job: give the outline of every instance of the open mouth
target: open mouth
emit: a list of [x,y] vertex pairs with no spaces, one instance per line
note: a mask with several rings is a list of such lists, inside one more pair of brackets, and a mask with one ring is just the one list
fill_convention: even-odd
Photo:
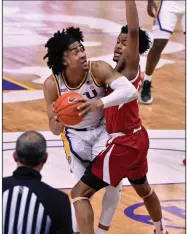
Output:
[[122,54],[116,51],[114,53],[114,57],[120,57],[121,55]]
[[87,61],[85,60],[86,61],[82,61],[81,64],[83,65],[87,65]]

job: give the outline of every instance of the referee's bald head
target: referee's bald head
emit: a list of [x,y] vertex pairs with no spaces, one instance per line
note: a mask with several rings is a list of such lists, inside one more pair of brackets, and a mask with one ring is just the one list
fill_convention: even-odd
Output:
[[46,140],[43,135],[35,131],[27,131],[19,136],[16,143],[16,160],[20,162],[22,164],[28,166],[34,167],[38,165],[43,161],[45,162],[46,160],[46,149],[47,147]]

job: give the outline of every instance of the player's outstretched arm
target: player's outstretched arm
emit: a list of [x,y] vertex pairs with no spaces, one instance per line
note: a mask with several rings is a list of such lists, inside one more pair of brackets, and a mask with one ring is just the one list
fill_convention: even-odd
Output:
[[126,62],[126,66],[128,69],[132,69],[137,71],[135,73],[137,74],[139,67],[139,21],[137,9],[136,4],[134,0],[127,0],[125,1],[126,7],[126,18],[128,27],[127,42],[126,48],[119,61],[116,67],[117,72],[118,71],[122,70],[123,64],[125,60]]
[[55,83],[52,76],[49,76],[44,83],[44,96],[46,103],[47,109],[47,113],[49,121],[49,127],[51,131],[54,135],[60,135],[62,132],[64,128],[64,125],[63,125],[58,121],[55,113],[53,110],[53,106],[58,97],[57,91],[56,88]]
[[94,65],[92,69],[92,70],[95,76],[95,77],[99,77],[105,85],[106,86],[110,86],[112,90],[114,90],[112,93],[105,97],[101,98],[101,99],[104,104],[104,108],[106,108],[112,106],[119,105],[123,103],[127,103],[133,100],[138,98],[138,94],[136,89],[128,79],[120,73],[115,70],[107,63],[103,61],[99,61],[101,62],[96,63],[95,69],[93,71]]
[[93,111],[100,109],[106,108],[112,106],[116,106],[125,103],[127,103],[138,98],[138,92],[136,89],[128,79],[124,76],[123,76],[115,70],[107,63],[103,61],[92,62],[92,71],[93,75],[97,78],[97,82],[102,85],[108,86],[109,85],[114,91],[110,94],[109,95],[98,100],[94,100],[85,102],[85,103],[80,105],[78,108],[80,111],[80,116],[85,116],[88,112]]

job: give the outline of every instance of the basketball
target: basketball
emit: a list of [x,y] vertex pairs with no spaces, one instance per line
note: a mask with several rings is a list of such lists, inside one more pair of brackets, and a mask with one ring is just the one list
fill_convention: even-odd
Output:
[[63,94],[59,97],[55,103],[54,108],[55,113],[56,113],[59,120],[62,124],[67,125],[75,125],[79,123],[84,119],[78,115],[79,113],[79,111],[77,109],[78,106],[80,106],[80,102],[75,102],[74,100],[77,98],[82,98],[82,97],[79,93],[73,92],[70,92]]

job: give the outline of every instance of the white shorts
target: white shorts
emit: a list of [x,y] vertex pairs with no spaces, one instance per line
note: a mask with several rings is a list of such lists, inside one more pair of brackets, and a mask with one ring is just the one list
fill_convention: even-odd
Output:
[[185,1],[177,1],[179,0],[173,1],[161,0],[160,3],[160,5],[158,7],[157,18],[156,16],[155,22],[152,29],[153,31],[153,39],[169,39],[174,30],[178,19],[180,15],[181,19],[181,24],[183,32],[185,33]]
[[86,130],[80,131],[70,128],[66,127],[64,132],[61,136],[64,144],[64,148],[66,153],[66,156],[70,166],[70,170],[77,181],[78,180],[82,177],[86,168],[100,152],[106,148],[106,144],[109,139],[110,139],[110,135],[107,133],[105,124],[101,121],[100,125],[95,128],[91,130]]

